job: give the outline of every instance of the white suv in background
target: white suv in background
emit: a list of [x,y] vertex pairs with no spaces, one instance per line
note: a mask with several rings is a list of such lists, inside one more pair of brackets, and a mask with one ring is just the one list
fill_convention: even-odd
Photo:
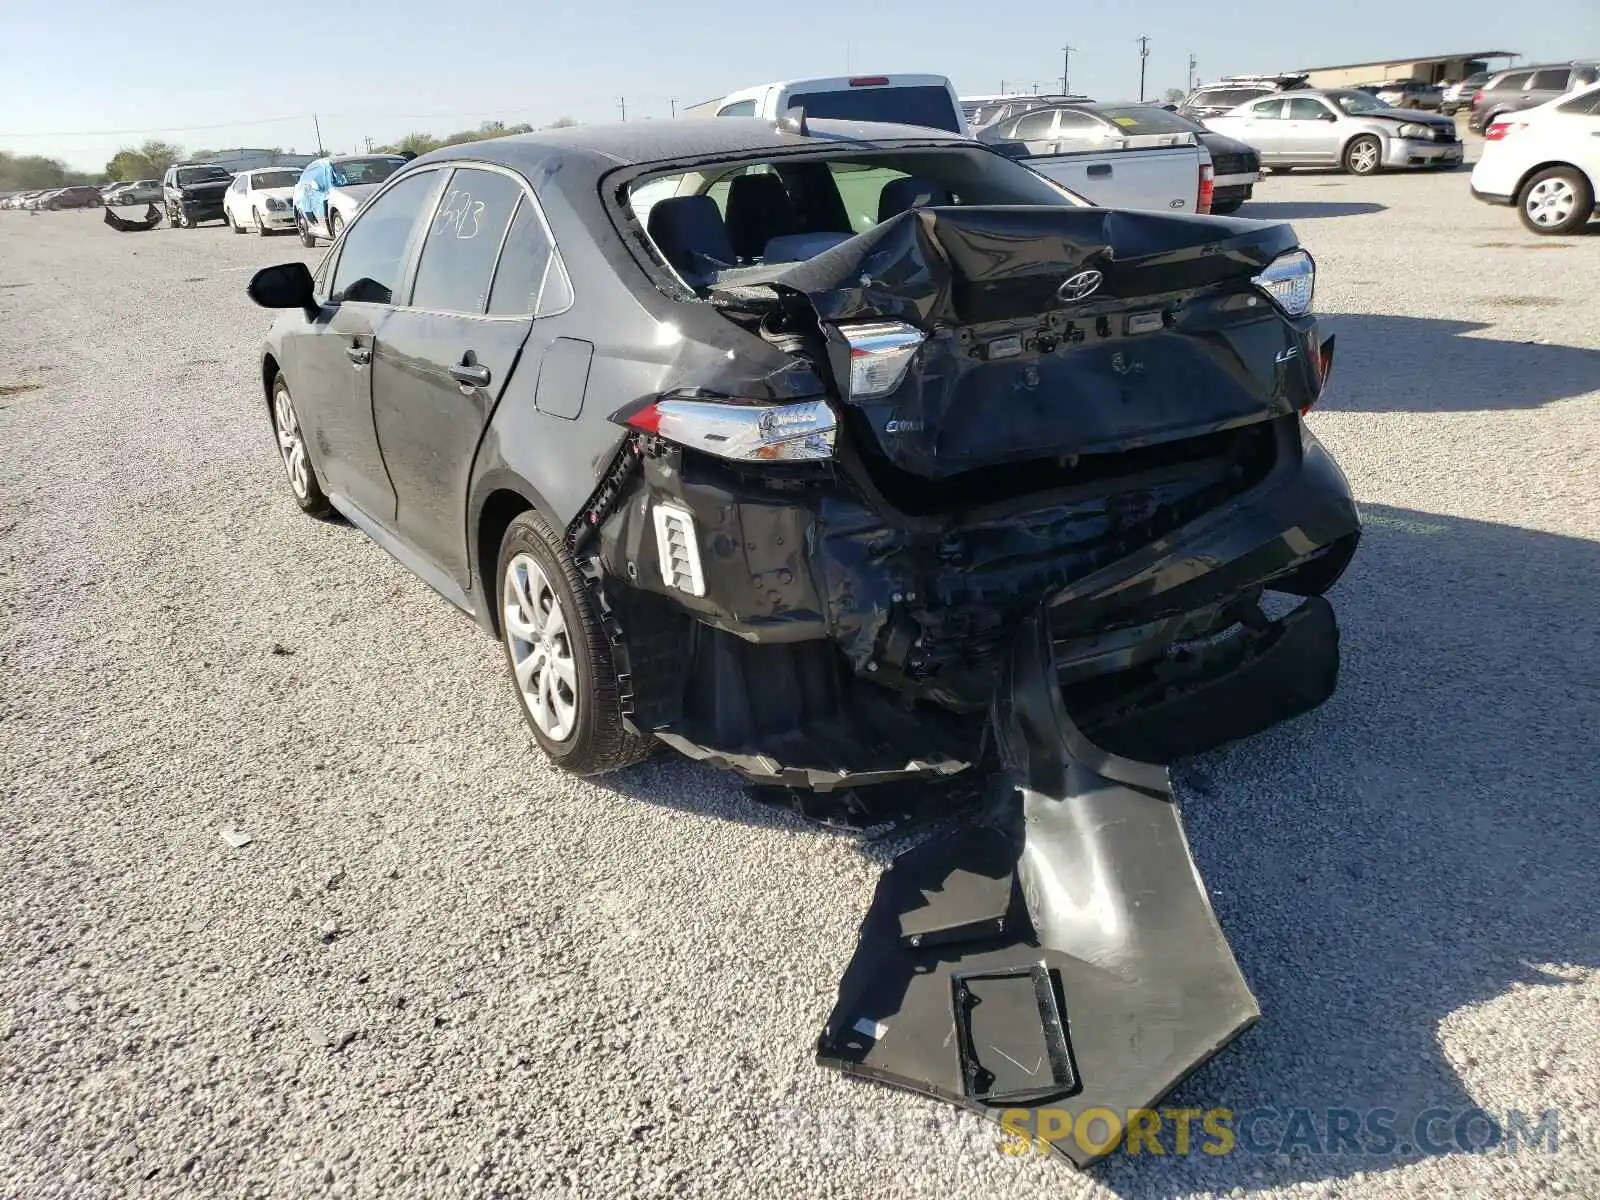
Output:
[[1596,213],[1600,186],[1600,82],[1572,94],[1523,111],[1507,113],[1493,120],[1486,130],[1482,155],[1471,176],[1472,195],[1486,203],[1516,206],[1525,227],[1538,234],[1565,234],[1578,232]]

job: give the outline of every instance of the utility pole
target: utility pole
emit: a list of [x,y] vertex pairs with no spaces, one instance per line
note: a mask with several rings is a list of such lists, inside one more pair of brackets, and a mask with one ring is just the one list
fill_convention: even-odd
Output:
[[372,153],[373,149],[373,139],[369,136],[365,136],[363,139],[367,153]]
[[1006,95],[1006,82],[1003,78],[1000,82],[1000,86],[999,93],[1002,95]]
[[1142,104],[1145,100],[1146,62],[1148,55],[1148,48],[1149,36],[1142,36],[1137,39],[1140,45],[1140,77],[1139,100]]
[[318,158],[324,156],[325,152],[320,131],[320,124],[316,115],[317,114],[313,114],[313,121],[316,134]]
[[1062,95],[1071,95],[1069,80],[1070,76],[1070,54],[1075,48],[1068,45],[1063,47],[1063,62]]
[[1193,91],[1196,86],[1196,75],[1197,61],[1195,55],[1191,52],[1189,56],[1188,65],[1188,86],[1190,91]]
[[626,100],[624,96],[619,99],[619,105],[621,113],[621,119],[624,123],[626,120]]
[[676,119],[676,101],[674,97],[668,101],[671,107],[671,114],[673,119]]

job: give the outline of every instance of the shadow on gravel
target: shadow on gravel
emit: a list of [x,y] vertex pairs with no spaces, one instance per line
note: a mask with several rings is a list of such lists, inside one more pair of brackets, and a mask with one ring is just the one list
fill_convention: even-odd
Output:
[[[1363,548],[1332,596],[1343,626],[1344,664],[1339,692],[1320,710],[1245,742],[1176,766],[1190,843],[1234,952],[1262,1007],[1263,1021],[1170,1096],[1165,1109],[1230,1109],[1238,1144],[1229,1155],[1211,1155],[1197,1114],[1188,1155],[1176,1156],[1173,1122],[1162,1127],[1163,1156],[1116,1154],[1092,1171],[1097,1181],[1124,1197],[1161,1197],[1341,1180],[1439,1154],[1456,1154],[1457,1123],[1478,1105],[1441,1048],[1441,1023],[1464,1007],[1500,998],[1517,984],[1560,986],[1550,966],[1600,967],[1600,925],[1593,920],[1594,864],[1600,859],[1592,749],[1600,718],[1593,581],[1600,577],[1600,543],[1368,504]],[[746,798],[733,778],[667,755],[603,781],[619,793],[694,813],[818,836],[816,828]],[[1356,1142],[1334,1143],[1335,1111],[1354,1114]],[[1482,1145],[1491,1127],[1477,1117],[1459,1127],[1469,1146]],[[792,1029],[788,1052],[799,1052],[815,1031]],[[1552,1162],[1541,1144],[1520,1154]],[[1542,1114],[1530,1104],[1527,1127],[1537,1127]]]
[[[1262,1022],[1168,1099],[1171,1107],[1232,1109],[1238,1130],[1252,1109],[1271,1114],[1252,1123],[1253,1143],[1223,1157],[1112,1158],[1099,1179],[1123,1196],[1157,1197],[1343,1178],[1439,1153],[1455,1153],[1456,1121],[1477,1104],[1441,1050],[1440,1023],[1460,1008],[1504,996],[1515,984],[1560,985],[1545,965],[1600,966],[1600,925],[1593,920],[1593,884],[1599,853],[1593,731],[1600,726],[1600,639],[1593,613],[1593,580],[1600,577],[1600,543],[1412,511],[1363,505],[1368,530],[1349,574],[1332,593],[1345,633],[1341,688],[1324,707],[1298,721],[1178,768],[1190,842],[1239,961],[1262,1006]],[[1394,1149],[1384,1154],[1379,1136],[1357,1135],[1364,1153],[1327,1154],[1333,1109],[1393,1112]],[[1417,1121],[1431,1109],[1444,1119],[1423,1130],[1431,1146],[1418,1150]],[[1479,1120],[1464,1130],[1471,1145],[1483,1144],[1490,1128]],[[1553,1162],[1543,1145],[1520,1151],[1524,1159]],[[1296,1107],[1311,1110],[1310,1126],[1289,1124]],[[1580,1113],[1563,1112],[1567,1139]]]
[[1320,202],[1258,201],[1252,200],[1244,204],[1238,212],[1238,216],[1261,220],[1292,220],[1334,217],[1370,215],[1387,211],[1387,205],[1370,202]]
[[[1600,389],[1600,350],[1471,336],[1491,327],[1484,322],[1393,316],[1331,313],[1321,317],[1320,327],[1338,337],[1329,391],[1318,404],[1318,410],[1376,412],[1459,412],[1533,408]],[[1510,308],[1536,309],[1566,303],[1564,297],[1510,296],[1486,298]],[[1492,282],[1481,285],[1485,293],[1493,292]]]

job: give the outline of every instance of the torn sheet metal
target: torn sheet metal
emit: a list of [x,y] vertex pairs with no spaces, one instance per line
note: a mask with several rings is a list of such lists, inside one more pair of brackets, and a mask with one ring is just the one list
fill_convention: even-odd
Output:
[[[1089,742],[1062,706],[1043,612],[1025,620],[1006,665],[992,716],[1013,789],[988,822],[924,844],[897,859],[880,882],[831,1015],[817,1045],[818,1062],[847,1074],[945,1100],[1004,1123],[1008,1134],[1072,1130],[1090,1110],[1110,1110],[1120,1128],[1131,1112],[1151,1107],[1258,1019],[1259,1009],[1233,957],[1192,859],[1165,768],[1116,756]],[[1081,1167],[1111,1152],[1116,1142],[1068,1135],[1048,1144]]]

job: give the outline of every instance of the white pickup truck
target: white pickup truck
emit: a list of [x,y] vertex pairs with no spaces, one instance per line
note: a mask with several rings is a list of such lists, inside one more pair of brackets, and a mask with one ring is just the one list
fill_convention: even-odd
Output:
[[1192,126],[1158,106],[1072,103],[1037,108],[979,129],[975,137],[1102,207],[1208,213],[1215,188],[1212,158]]
[[[983,129],[976,136],[1100,207],[1208,213],[1212,186],[1212,163],[1208,153],[1190,127],[1166,128],[1162,120],[1170,115],[1155,106],[1118,107],[1075,104],[1040,108]],[[927,127],[972,137],[958,95],[946,76],[905,74],[782,81],[743,89],[684,109],[686,117],[749,117],[777,121],[798,106],[808,118],[868,121]],[[1145,124],[1164,126],[1146,131]]]

